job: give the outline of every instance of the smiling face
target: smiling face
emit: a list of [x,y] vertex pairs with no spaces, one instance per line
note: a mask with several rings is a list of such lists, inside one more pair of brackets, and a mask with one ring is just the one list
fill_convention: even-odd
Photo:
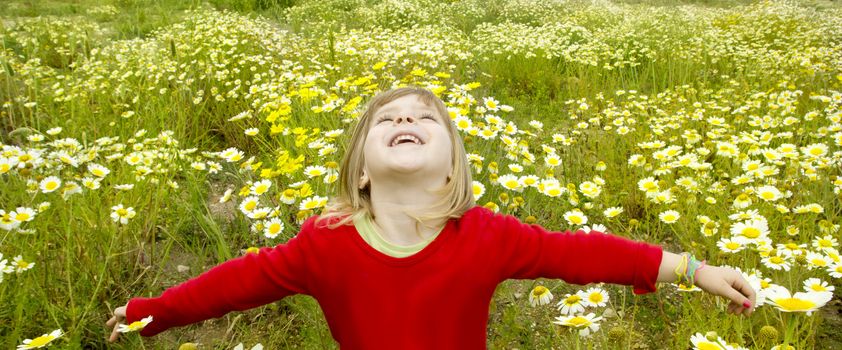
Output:
[[364,146],[365,172],[369,178],[375,180],[398,174],[409,175],[420,178],[444,180],[451,173],[453,145],[448,130],[449,120],[445,120],[434,107],[429,106],[422,102],[416,94],[410,94],[395,99],[379,108],[369,121],[369,126]]

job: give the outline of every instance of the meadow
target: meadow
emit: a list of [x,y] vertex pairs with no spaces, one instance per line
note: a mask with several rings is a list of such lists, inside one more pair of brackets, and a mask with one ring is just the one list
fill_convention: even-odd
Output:
[[337,348],[316,300],[300,294],[264,306],[145,338],[131,331],[109,346],[105,321],[132,296],[153,296],[226,260],[291,239],[305,218],[318,214],[335,191],[339,164],[354,122],[376,92],[403,85],[425,86],[444,100],[469,152],[477,204],[557,231],[598,230],[661,245],[672,252],[688,251],[712,264],[737,267],[760,294],[758,308],[750,318],[728,315],[725,301],[679,284],[661,284],[657,293],[635,296],[629,287],[612,285],[578,286],[551,279],[510,280],[498,286],[489,309],[488,342],[489,349],[826,349],[842,348],[841,266],[839,248],[842,220],[842,5],[832,1],[786,1],[376,0],[208,0],[10,1],[0,5],[0,348],[41,348],[188,349]]

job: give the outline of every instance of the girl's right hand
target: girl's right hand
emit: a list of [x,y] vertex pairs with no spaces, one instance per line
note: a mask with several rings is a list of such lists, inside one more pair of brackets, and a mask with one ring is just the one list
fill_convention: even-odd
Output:
[[127,303],[126,305],[116,308],[113,313],[113,317],[106,322],[106,327],[113,327],[109,338],[109,342],[113,342],[117,340],[119,333],[117,330],[119,324],[123,323],[126,319],[126,313]]

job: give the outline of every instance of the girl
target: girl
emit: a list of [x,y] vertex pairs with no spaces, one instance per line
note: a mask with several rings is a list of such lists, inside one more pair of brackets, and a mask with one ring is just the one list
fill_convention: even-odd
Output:
[[489,304],[496,286],[506,279],[558,278],[576,284],[607,282],[634,286],[635,295],[656,291],[655,282],[692,282],[709,293],[730,299],[729,313],[751,315],[756,293],[738,272],[729,268],[703,265],[688,256],[664,252],[660,247],[600,232],[549,232],[540,226],[524,224],[512,216],[497,214],[474,203],[470,170],[462,141],[442,101],[429,90],[409,87],[384,91],[373,98],[355,128],[341,166],[339,192],[323,215],[306,219],[299,233],[286,243],[225,262],[195,278],[167,290],[155,298],[132,298],[126,305],[115,309],[107,327],[114,327],[109,340],[117,340],[117,325],[153,316],[153,321],[139,333],[148,337],[170,328],[221,316],[230,311],[250,309],[297,293],[313,296],[321,306],[333,336],[343,349],[408,349],[485,348]]

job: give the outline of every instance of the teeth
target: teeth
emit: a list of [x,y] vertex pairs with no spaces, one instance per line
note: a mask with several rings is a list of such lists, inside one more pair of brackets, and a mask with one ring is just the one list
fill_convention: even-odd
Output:
[[391,146],[393,146],[397,145],[400,141],[405,140],[410,140],[416,144],[420,144],[421,143],[419,139],[411,135],[405,134],[401,135],[400,135],[393,140],[391,144]]

